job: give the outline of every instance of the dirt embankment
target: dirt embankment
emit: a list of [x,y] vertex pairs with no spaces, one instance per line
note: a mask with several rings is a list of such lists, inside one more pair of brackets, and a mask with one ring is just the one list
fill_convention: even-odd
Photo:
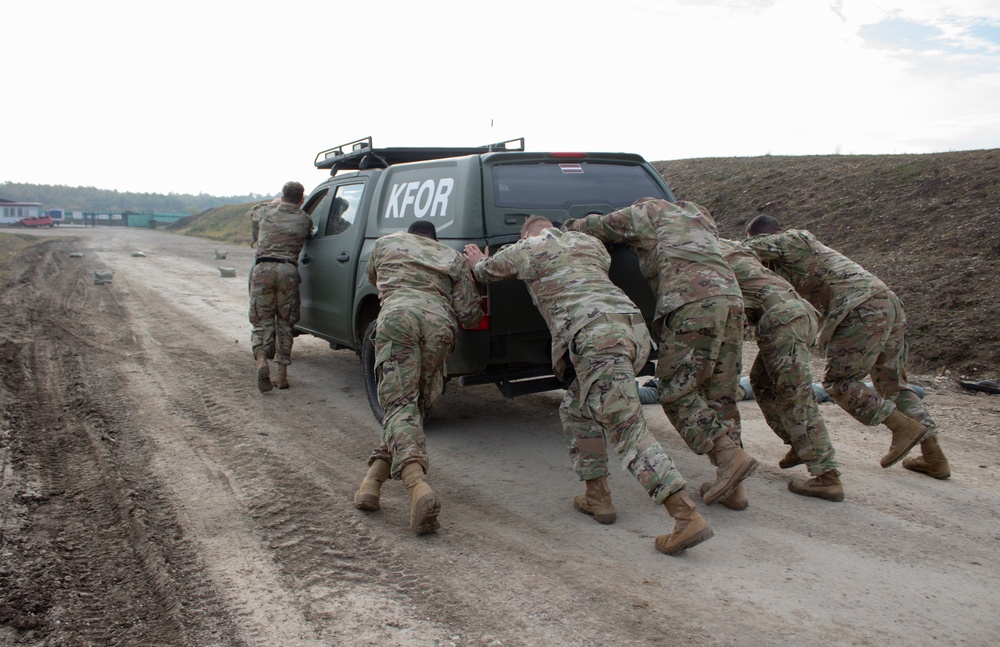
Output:
[[912,363],[915,369],[937,372],[943,370],[994,378],[1000,377],[1000,155],[1000,149],[921,155],[760,157],[696,159],[654,163],[679,198],[700,203],[712,211],[724,236],[739,237],[749,220],[764,213],[778,219],[784,226],[811,230],[822,242],[846,254],[883,279],[905,301]]

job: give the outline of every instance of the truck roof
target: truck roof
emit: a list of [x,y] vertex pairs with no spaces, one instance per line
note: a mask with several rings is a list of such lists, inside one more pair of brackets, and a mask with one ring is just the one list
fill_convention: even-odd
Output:
[[386,168],[391,165],[412,162],[456,157],[502,151],[524,151],[524,138],[510,140],[474,147],[401,147],[373,148],[372,137],[365,138],[327,149],[318,153],[314,161],[315,168],[328,169],[333,174],[340,170],[363,170],[369,168]]

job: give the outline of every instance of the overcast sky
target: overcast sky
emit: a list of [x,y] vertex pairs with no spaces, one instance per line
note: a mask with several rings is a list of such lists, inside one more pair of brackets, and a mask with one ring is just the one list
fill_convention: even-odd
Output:
[[92,187],[123,191],[233,195],[275,193],[286,180],[297,179],[310,189],[326,177],[311,165],[317,151],[370,135],[376,146],[471,146],[525,136],[528,150],[626,151],[654,160],[725,156],[918,153],[1000,148],[1000,3],[996,0],[648,0],[262,1],[141,2],[24,0],[0,3],[0,40],[4,52],[0,75],[0,181]]

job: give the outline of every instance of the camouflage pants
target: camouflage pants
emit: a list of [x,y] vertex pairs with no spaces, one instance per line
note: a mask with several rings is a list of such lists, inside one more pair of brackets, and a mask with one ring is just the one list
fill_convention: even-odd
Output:
[[423,427],[423,417],[443,393],[446,374],[446,363],[455,345],[456,323],[450,318],[406,308],[382,310],[379,316],[375,337],[375,368],[378,379],[377,391],[379,403],[386,412],[383,420],[382,443],[372,454],[369,464],[378,457],[391,463],[391,477],[398,480],[403,467],[411,463],[419,463],[427,473],[429,464]]
[[671,313],[665,319],[660,333],[656,374],[658,380],[658,399],[666,415],[690,448],[697,454],[704,454],[712,449],[714,439],[727,432],[736,443],[742,445],[739,413],[736,403],[737,392],[742,364],[744,313],[742,300],[737,297],[713,297],[684,305]]
[[[639,314],[635,316],[637,324],[616,320],[597,320],[578,332],[569,348],[570,360],[577,374],[561,402],[560,414],[574,468],[582,481],[608,475],[606,442],[610,442],[623,467],[633,474],[652,499],[659,505],[671,494],[683,489],[686,483],[670,458],[647,428],[638,396],[635,374],[645,363],[650,347],[649,333]],[[611,315],[613,319],[629,315]]]
[[835,453],[813,390],[810,349],[817,335],[817,321],[802,303],[791,301],[774,306],[767,310],[758,323],[756,333],[759,351],[749,375],[755,398],[769,426],[787,444],[791,445],[813,475],[820,475],[837,468]]
[[[936,424],[925,409],[919,396],[907,383],[905,367],[908,349],[905,337],[905,315],[901,302],[893,292],[887,291],[870,298],[852,310],[834,331],[826,348],[827,367],[822,386],[838,404],[860,422],[868,426],[880,425],[897,407],[903,414],[920,422],[936,436]],[[872,379],[872,388],[862,382],[869,374]]]
[[291,363],[290,357],[293,343],[293,326],[299,321],[300,313],[299,279],[296,266],[285,263],[261,263],[253,267],[249,281],[249,320],[252,326],[251,341],[253,355],[263,354],[268,358],[287,365]]

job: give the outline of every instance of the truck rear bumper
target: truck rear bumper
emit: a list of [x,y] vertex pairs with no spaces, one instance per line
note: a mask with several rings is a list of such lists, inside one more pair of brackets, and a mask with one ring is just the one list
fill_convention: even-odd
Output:
[[[536,393],[554,390],[565,389],[566,385],[552,374],[551,368],[546,366],[538,366],[461,376],[457,379],[461,386],[473,386],[493,383],[497,385],[503,395],[511,398]],[[650,361],[641,369],[637,376],[653,375],[655,371],[655,364]]]

